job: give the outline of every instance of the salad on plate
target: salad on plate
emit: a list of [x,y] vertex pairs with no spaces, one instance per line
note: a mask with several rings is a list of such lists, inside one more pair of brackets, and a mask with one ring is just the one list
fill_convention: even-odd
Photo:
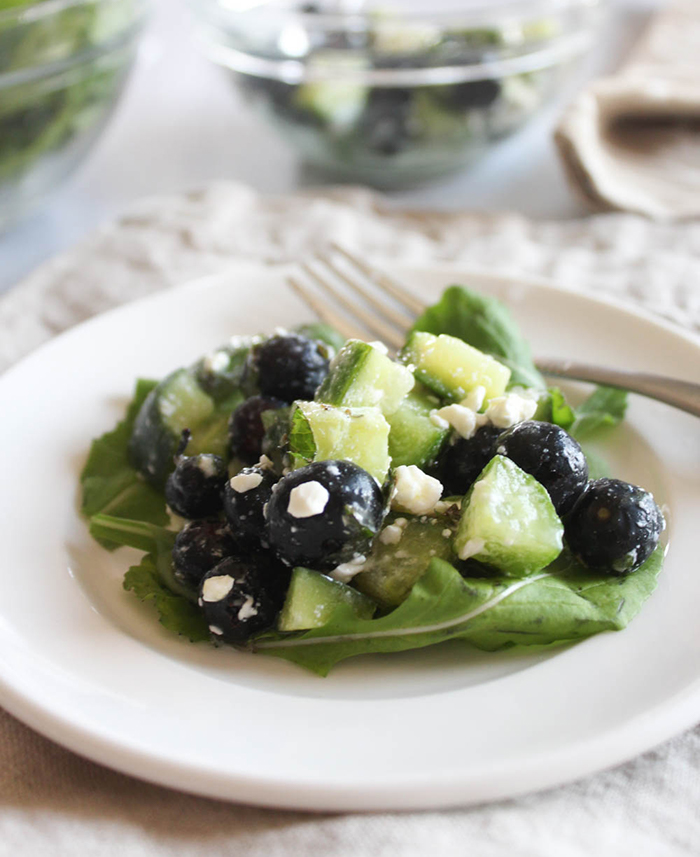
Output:
[[108,551],[126,545],[145,552],[140,563],[126,570],[123,587],[154,606],[164,627],[193,641],[226,644],[290,660],[323,676],[348,656],[421,648],[455,638],[486,651],[558,644],[625,627],[654,589],[663,561],[663,515],[650,492],[607,475],[603,462],[584,448],[588,439],[617,425],[625,416],[626,394],[599,387],[575,410],[558,388],[550,388],[535,367],[528,346],[506,307],[495,299],[454,285],[418,319],[395,357],[381,342],[347,341],[327,325],[317,324],[250,337],[236,336],[190,366],[177,369],[162,380],[139,380],[126,416],[116,428],[94,441],[82,474],[82,508],[93,536]]

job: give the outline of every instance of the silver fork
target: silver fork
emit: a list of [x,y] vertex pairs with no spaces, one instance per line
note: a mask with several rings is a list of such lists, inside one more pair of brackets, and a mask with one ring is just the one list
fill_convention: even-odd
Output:
[[[385,272],[368,263],[333,241],[328,252],[319,254],[312,261],[300,263],[301,269],[316,288],[310,288],[298,276],[290,275],[287,280],[290,286],[321,320],[331,325],[348,338],[366,339],[368,335],[380,339],[397,350],[402,347],[407,330],[427,305]],[[546,375],[605,385],[630,391],[659,401],[700,417],[700,384],[658,375],[578,363],[572,361],[543,358],[535,361],[539,370]]]

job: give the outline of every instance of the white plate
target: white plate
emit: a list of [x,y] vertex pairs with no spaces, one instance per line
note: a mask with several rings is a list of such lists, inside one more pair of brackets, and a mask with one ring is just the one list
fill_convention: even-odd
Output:
[[[658,404],[635,398],[627,422],[606,450],[617,475],[648,487],[670,508],[670,552],[658,589],[626,632],[600,635],[573,646],[532,655],[482,654],[456,643],[390,656],[367,656],[344,663],[322,680],[285,661],[186,643],[162,630],[150,608],[121,590],[121,577],[134,552],[106,553],[91,542],[77,511],[77,479],[91,439],[112,426],[122,413],[135,376],[158,377],[238,333],[256,332],[309,319],[309,314],[283,286],[284,269],[246,267],[109,312],[51,342],[0,378],[0,444],[3,449],[3,513],[0,525],[0,702],[31,727],[85,756],[144,779],[219,798],[314,810],[422,808],[478,802],[558,784],[628,759],[700,719],[700,635],[696,632],[700,587],[697,532],[700,519],[700,451],[698,421]],[[464,280],[508,301],[538,352],[671,374],[690,379],[700,378],[700,345],[671,327],[617,306],[541,285],[515,286],[507,280],[433,268],[397,272],[425,296],[436,296],[449,281]]]

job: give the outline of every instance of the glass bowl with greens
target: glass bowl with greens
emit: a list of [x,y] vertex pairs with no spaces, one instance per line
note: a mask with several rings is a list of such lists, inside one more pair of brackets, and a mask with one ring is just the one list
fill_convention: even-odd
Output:
[[209,57],[230,72],[242,93],[299,152],[304,160],[343,179],[363,181],[382,188],[409,186],[459,169],[485,151],[495,141],[514,132],[542,108],[559,89],[594,40],[602,0],[431,0],[394,0],[393,5],[369,0],[270,0],[193,0],[200,20],[200,39]]
[[0,228],[5,227],[35,205],[78,164],[103,129],[122,89],[135,54],[136,43],[145,15],[145,0],[0,0]]

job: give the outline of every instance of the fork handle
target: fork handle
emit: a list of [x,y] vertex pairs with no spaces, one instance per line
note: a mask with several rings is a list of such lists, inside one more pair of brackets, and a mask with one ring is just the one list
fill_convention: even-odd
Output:
[[633,392],[657,400],[694,415],[700,417],[700,384],[665,377],[659,375],[613,369],[561,360],[542,359],[536,361],[538,369],[544,374],[600,384]]

